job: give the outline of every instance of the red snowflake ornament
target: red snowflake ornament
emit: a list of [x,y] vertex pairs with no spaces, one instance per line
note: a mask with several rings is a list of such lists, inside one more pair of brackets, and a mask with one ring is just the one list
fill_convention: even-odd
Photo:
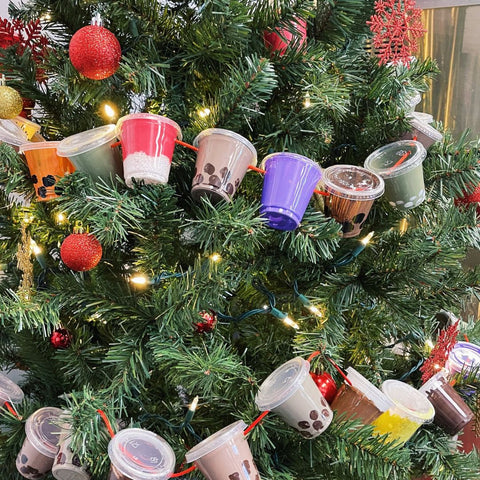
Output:
[[422,10],[417,8],[415,0],[376,0],[374,7],[375,12],[367,23],[374,34],[373,41],[373,45],[376,50],[380,65],[390,63],[396,65],[401,63],[409,67],[412,56],[418,48],[418,38],[422,37],[426,32],[421,21],[421,16]]

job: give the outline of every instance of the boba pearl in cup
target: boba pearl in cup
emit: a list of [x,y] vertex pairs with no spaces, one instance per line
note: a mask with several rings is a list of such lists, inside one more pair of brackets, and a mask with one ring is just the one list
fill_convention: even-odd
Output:
[[262,411],[271,411],[278,414],[285,422],[299,431],[302,436],[311,439],[321,434],[331,423],[333,416],[332,410],[309,374],[310,363],[300,357],[295,357],[282,365],[269,375],[261,385],[255,399],[258,408]]
[[14,404],[19,403],[23,400],[24,396],[23,392],[18,385],[11,380],[4,374],[0,373],[0,404],[3,405],[7,402]]
[[333,217],[336,221],[342,225],[342,233],[344,238],[354,237],[360,234],[363,224],[367,218],[375,199],[380,197],[384,192],[384,181],[380,176],[371,171],[361,167],[350,165],[339,164],[326,168],[323,172],[323,179],[324,189],[329,195],[325,197],[325,214]]
[[427,154],[426,150],[420,142],[409,140],[400,140],[386,145],[376,150],[367,157],[364,164],[365,168],[374,172],[383,178],[385,185],[385,197],[392,206],[400,210],[408,210],[421,204],[425,198],[425,188],[422,164]]
[[408,441],[421,425],[432,422],[435,414],[435,409],[424,393],[405,383],[397,380],[385,380],[382,385],[382,391],[392,403],[391,407],[372,422],[375,434],[388,434],[387,441],[400,445]]
[[242,420],[230,424],[199,443],[186,453],[186,460],[188,463],[193,462],[203,474],[207,480],[221,480],[225,479],[236,480],[261,480],[255,464],[247,441],[243,432],[247,426]]
[[148,113],[128,114],[117,121],[117,134],[121,142],[123,160],[124,178],[127,186],[133,187],[133,179],[149,184],[167,183],[169,175],[176,139],[182,140],[181,130],[177,123],[166,117]]
[[62,157],[67,157],[75,166],[77,170],[85,172],[95,179],[99,177],[106,179],[110,178],[115,179],[115,174],[123,178],[123,170],[122,159],[119,148],[117,145],[116,129],[115,125],[107,125],[92,129],[67,137],[60,142],[57,148],[58,155]]
[[441,427],[450,435],[457,435],[470,421],[474,416],[473,412],[449,383],[448,383],[446,371],[440,371],[427,381],[419,390],[426,394],[435,409],[434,423]]
[[111,467],[107,480],[165,480],[172,474],[175,466],[175,455],[172,448],[162,437],[150,431],[138,428],[129,428],[120,431],[113,437],[108,446],[108,453],[111,463]]
[[457,342],[450,353],[445,365],[446,369],[451,376],[460,373],[467,375],[474,371],[477,378],[480,378],[480,346],[469,342]]
[[37,479],[42,477],[51,470],[58,450],[58,443],[61,430],[59,424],[62,413],[62,409],[51,407],[45,407],[36,411],[27,419],[25,427],[26,437],[16,460],[16,465],[17,469],[22,476],[28,479]]
[[280,152],[271,154],[264,158],[265,173],[261,201],[260,213],[268,220],[268,226],[280,230],[294,230],[299,226],[316,186],[322,175],[322,169],[318,164],[308,158],[298,154],[289,152]]
[[357,419],[366,425],[370,424],[392,405],[383,392],[375,386],[367,379],[351,367],[347,367],[347,381],[341,387],[331,405],[332,409],[337,411],[338,414],[342,414],[347,418]]
[[58,197],[59,196],[55,191],[55,186],[59,178],[75,171],[74,165],[66,158],[62,157],[57,154],[57,148],[60,142],[46,141],[40,142],[32,142],[21,145],[20,150],[25,156],[35,189],[37,196],[37,201],[47,201]]
[[253,145],[246,139],[237,133],[227,130],[216,128],[212,128],[203,131],[196,137],[193,143],[198,148],[196,164],[196,172],[193,180],[191,193],[194,200],[199,201],[202,196],[206,196],[213,202],[224,200],[229,202],[235,193],[250,165],[256,166],[257,160],[257,153]]

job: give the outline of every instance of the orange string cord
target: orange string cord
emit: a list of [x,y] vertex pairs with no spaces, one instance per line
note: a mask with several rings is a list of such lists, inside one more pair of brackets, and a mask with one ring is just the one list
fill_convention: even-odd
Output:
[[11,414],[18,418],[19,418],[18,414],[17,413],[8,401],[6,401],[4,405]]
[[193,471],[197,468],[196,465],[193,465],[187,469],[177,473],[171,473],[168,478],[177,477],[183,476],[184,475]]
[[198,148],[194,146],[180,140],[176,139],[175,142],[175,143],[188,148],[194,151],[198,151]]
[[109,433],[112,439],[115,435],[109,420],[105,413],[106,412],[101,411],[103,410],[97,409],[97,411],[103,420]]
[[314,357],[315,357],[321,354],[321,352],[317,350],[318,351],[315,351],[308,357],[307,361],[310,363]]
[[466,342],[469,342],[468,336],[465,334],[464,333],[464,338]]
[[261,169],[252,165],[250,165],[249,164],[248,169],[255,171],[259,173],[265,174],[266,172],[266,170]]
[[246,435],[263,419],[269,412],[268,410],[263,412],[244,430],[244,435]]
[[120,143],[122,142],[118,141],[110,145],[110,146],[112,149],[122,144]]
[[407,151],[392,167],[391,166],[385,174],[389,174],[404,162],[408,157],[411,153],[411,151]]
[[340,368],[330,357],[326,357],[329,362],[330,360],[330,362],[341,375],[348,384],[352,386],[352,383]]

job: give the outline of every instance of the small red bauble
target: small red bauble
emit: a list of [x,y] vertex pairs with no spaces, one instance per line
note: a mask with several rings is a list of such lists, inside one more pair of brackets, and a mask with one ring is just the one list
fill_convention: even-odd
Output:
[[50,339],[50,342],[53,347],[57,349],[64,349],[68,348],[71,344],[72,339],[70,333],[67,329],[59,328],[52,332]]
[[204,321],[198,322],[193,323],[196,333],[208,333],[212,332],[216,324],[217,320],[215,312],[211,310],[210,312],[201,311],[199,314]]
[[101,80],[109,77],[115,73],[119,67],[121,56],[121,47],[115,35],[105,27],[96,24],[86,26],[77,31],[71,39],[69,46],[69,56],[73,65],[81,74],[90,79],[97,80]]
[[93,269],[99,262],[102,256],[102,247],[94,235],[86,233],[72,233],[63,240],[60,250],[61,257],[66,266],[75,271],[87,271]]
[[329,373],[325,372],[321,374],[317,374],[313,372],[310,372],[310,375],[316,384],[324,398],[326,399],[329,404],[333,401],[337,393],[337,386],[334,380]]
[[[292,21],[290,28],[283,26],[276,27],[273,31],[265,31],[263,36],[265,47],[273,54],[277,53],[281,56],[283,56],[289,46],[294,45],[299,49],[305,44],[307,36],[307,22],[303,19],[299,18]],[[296,33],[297,34],[292,34],[292,26]]]

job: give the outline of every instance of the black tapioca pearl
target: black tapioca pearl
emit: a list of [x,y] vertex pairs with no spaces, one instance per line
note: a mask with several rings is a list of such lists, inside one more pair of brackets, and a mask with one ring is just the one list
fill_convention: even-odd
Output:
[[307,421],[299,421],[298,424],[299,427],[303,429],[307,429],[310,428],[310,423]]
[[228,478],[231,480],[240,480],[240,474],[238,472],[234,472],[236,473],[230,474]]
[[38,183],[38,177],[36,175],[32,175],[31,177],[32,181],[34,184]]
[[47,192],[46,188],[42,186],[37,189],[38,196],[42,198],[46,198],[47,194]]
[[195,176],[192,183],[195,185],[198,184],[202,183],[204,180],[204,178],[202,174],[199,174]]
[[355,224],[363,224],[364,220],[365,222],[366,217],[364,213],[359,213],[353,218],[352,222]]
[[210,175],[211,175],[215,172],[215,168],[213,164],[208,163],[204,165],[204,172]]
[[326,407],[327,405],[326,401],[323,397],[320,399],[322,406]]
[[323,411],[321,412],[324,417],[328,418],[330,416],[330,412],[326,409],[323,409],[325,410],[321,410]]
[[249,475],[251,472],[250,464],[248,460],[244,460],[243,462],[243,466]]
[[235,190],[233,185],[230,183],[229,182],[225,188],[226,192],[230,195],[232,195],[233,194]]
[[20,459],[22,464],[26,464],[28,461],[28,457],[24,454],[21,455],[21,459]]
[[49,187],[55,185],[56,181],[54,176],[52,175],[47,175],[46,177],[42,177],[42,182],[45,187]]
[[75,454],[72,459],[72,464],[78,467],[81,467],[81,463],[79,458],[77,454]]
[[66,461],[66,455],[62,452],[60,452],[57,456],[56,463],[59,464],[64,464]]
[[234,183],[235,184],[235,188],[239,188],[238,187],[240,183],[240,179],[238,178],[237,178]]
[[310,432],[306,431],[301,431],[300,433],[303,437],[308,438],[312,438],[313,436]]
[[211,175],[209,178],[209,184],[219,188],[221,185],[221,181],[219,177],[215,175]]
[[317,420],[319,416],[319,414],[316,410],[312,410],[309,415],[311,420]]
[[313,428],[318,431],[322,429],[324,426],[324,424],[320,421],[318,420],[313,422]]

